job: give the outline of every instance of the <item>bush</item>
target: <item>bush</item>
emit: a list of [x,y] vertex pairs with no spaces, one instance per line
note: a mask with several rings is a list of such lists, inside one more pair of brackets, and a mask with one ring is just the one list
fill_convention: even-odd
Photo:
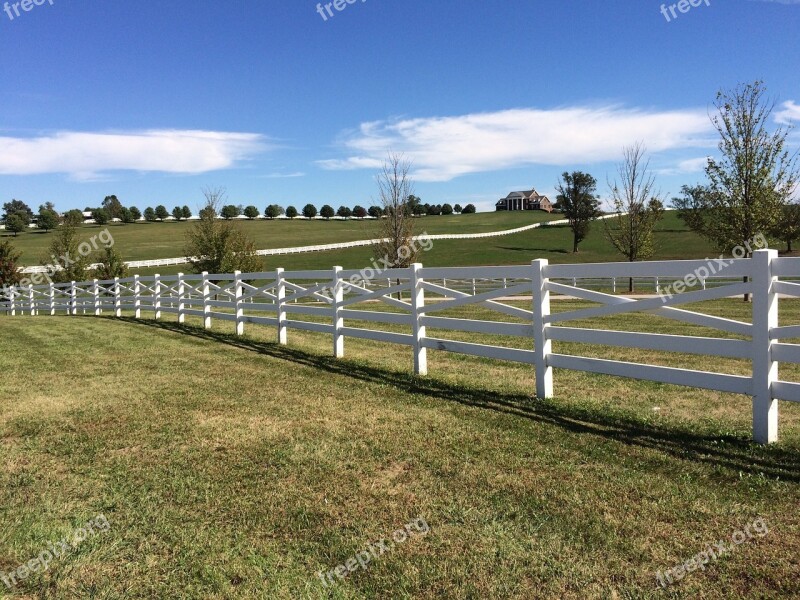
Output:
[[96,257],[95,262],[99,263],[93,272],[93,277],[102,280],[110,280],[116,277],[122,278],[128,276],[128,269],[121,256],[112,245],[101,250]]
[[262,270],[262,260],[256,253],[255,245],[233,222],[218,220],[214,200],[220,194],[210,194],[210,199],[200,213],[201,217],[187,233],[186,255],[194,257],[191,262],[195,273],[230,273],[234,271],[255,272]]

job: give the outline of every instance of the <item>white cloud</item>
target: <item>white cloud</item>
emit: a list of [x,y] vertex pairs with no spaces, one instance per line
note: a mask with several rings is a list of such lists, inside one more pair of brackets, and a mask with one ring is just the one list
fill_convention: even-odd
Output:
[[547,110],[527,108],[449,117],[437,117],[363,123],[357,132],[346,137],[344,143],[345,151],[352,154],[346,158],[317,161],[323,169],[338,170],[380,167],[389,152],[403,153],[415,168],[414,177],[420,181],[447,181],[465,174],[506,169],[533,164],[560,166],[579,163],[592,163],[619,159],[623,147],[644,139],[650,152],[709,146],[708,134],[713,130],[706,110],[647,111],[616,106],[570,107]]
[[669,168],[658,169],[656,173],[663,175],[674,175],[694,173],[703,171],[708,163],[708,157],[700,157],[679,161],[675,167]]
[[29,175],[51,173],[67,173],[74,179],[86,181],[101,179],[104,173],[120,170],[185,174],[194,174],[228,168],[268,148],[260,134],[185,130],[151,130],[138,132],[59,132],[51,135],[33,138],[0,137],[0,175]]
[[785,102],[781,105],[782,109],[775,113],[775,121],[780,124],[790,124],[794,121],[800,122],[800,106],[795,102],[790,100]]

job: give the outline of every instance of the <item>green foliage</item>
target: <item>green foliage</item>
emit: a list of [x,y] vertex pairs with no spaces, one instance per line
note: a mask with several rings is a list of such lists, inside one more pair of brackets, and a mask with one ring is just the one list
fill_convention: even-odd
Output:
[[453,207],[448,203],[446,203],[442,205],[441,210],[441,214],[444,215],[452,215],[454,211]]
[[54,229],[58,226],[59,220],[59,216],[55,211],[44,206],[41,206],[39,210],[37,221],[37,227],[45,231],[49,231]]
[[233,219],[237,217],[241,214],[238,207],[235,205],[227,205],[222,208],[221,213],[221,218],[228,220]]
[[134,216],[132,210],[123,206],[122,212],[120,217],[122,222],[128,224],[135,222]]
[[320,217],[321,216],[327,220],[328,220],[334,216],[335,212],[332,206],[326,204],[321,207],[320,213]]
[[284,214],[283,208],[279,205],[275,204],[271,204],[266,208],[265,215],[267,217],[270,219],[274,219]]
[[155,214],[156,218],[162,221],[168,217],[169,213],[166,208],[166,207],[162,205],[158,205],[155,209]]
[[110,218],[109,212],[103,208],[99,208],[92,211],[92,218],[96,224],[101,225],[105,225],[109,222]]
[[800,204],[796,203],[791,203],[782,207],[782,214],[770,232],[772,236],[787,244],[787,252],[792,252],[792,242],[800,238]]
[[153,222],[157,220],[156,214],[155,210],[151,207],[147,207],[144,212],[144,217],[145,221],[149,222]]
[[137,207],[133,206],[129,209],[134,221],[139,221],[142,217],[141,211],[140,211]]
[[309,203],[303,207],[302,213],[305,218],[311,219],[317,216],[317,210],[314,205]]
[[181,210],[181,215],[182,219],[186,220],[190,219],[193,215],[191,210],[190,209],[187,205],[184,205]]
[[179,221],[182,219],[182,211],[181,207],[175,206],[172,211],[172,215],[174,220]]
[[380,218],[383,214],[383,209],[378,206],[374,205],[369,207],[368,212],[369,217],[377,218],[375,219]]
[[462,213],[465,214],[473,214],[477,213],[475,205],[470,203],[466,205],[463,209]]
[[63,223],[75,227],[82,225],[84,222],[83,212],[77,209],[68,210],[65,214],[63,218]]
[[252,205],[249,205],[244,210],[244,216],[251,220],[256,218],[261,214],[258,208]]
[[[49,255],[42,259],[41,264],[47,265],[62,266],[61,270],[54,271],[51,276],[54,282],[59,283],[74,281],[82,281],[86,279],[86,268],[90,262],[89,253],[80,251],[82,242],[79,235],[79,225],[83,223],[82,215],[80,222],[76,222],[76,214],[71,210],[66,216],[61,226],[55,232],[49,248]],[[76,211],[79,215],[81,211]]]
[[349,219],[352,215],[352,210],[348,207],[343,205],[338,208],[336,215],[340,217],[347,219]]
[[457,203],[457,204],[454,205],[453,210],[454,212],[458,214],[462,213],[463,209],[461,205]]
[[366,209],[360,205],[356,205],[353,209],[352,213],[354,217],[361,219],[365,218],[368,214]]
[[568,220],[573,233],[573,253],[578,252],[579,243],[589,235],[591,221],[597,218],[600,214],[599,208],[600,202],[596,193],[597,182],[595,178],[589,174],[580,171],[576,171],[572,173],[564,172],[562,178],[557,187],[558,194],[557,199],[562,211]]
[[10,286],[18,284],[21,279],[21,275],[18,271],[18,263],[21,255],[14,247],[12,243],[8,240],[0,241],[0,286]]
[[109,219],[122,219],[123,215],[123,207],[121,203],[114,194],[105,197],[101,206],[109,213]]
[[17,212],[6,217],[5,222],[6,230],[13,233],[16,238],[18,233],[25,231],[28,227],[28,222],[24,212]]
[[94,270],[93,277],[102,280],[109,280],[118,277],[122,278],[128,276],[128,269],[124,261],[119,253],[114,246],[108,246],[100,250],[94,261],[99,264]]
[[33,220],[34,214],[30,207],[25,203],[19,200],[14,199],[7,203],[3,204],[3,213],[2,220],[4,223],[11,216],[18,213],[23,213],[25,219],[27,219],[27,223],[29,223]]

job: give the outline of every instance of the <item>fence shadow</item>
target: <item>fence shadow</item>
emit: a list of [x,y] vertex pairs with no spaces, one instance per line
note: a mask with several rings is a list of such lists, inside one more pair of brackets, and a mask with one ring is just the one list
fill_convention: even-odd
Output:
[[709,464],[731,470],[736,478],[745,473],[800,483],[800,451],[796,448],[771,445],[762,447],[747,438],[730,435],[705,435],[673,423],[666,425],[647,423],[620,414],[609,414],[548,400],[535,399],[528,395],[503,393],[492,390],[481,390],[442,381],[433,376],[426,377],[369,366],[362,363],[315,354],[295,348],[187,325],[164,321],[138,320],[131,317],[102,317],[194,337],[306,366],[337,375],[370,383],[389,384],[407,393],[424,395],[441,400],[512,415],[555,426],[575,435],[591,435],[629,445],[663,452],[679,459]]

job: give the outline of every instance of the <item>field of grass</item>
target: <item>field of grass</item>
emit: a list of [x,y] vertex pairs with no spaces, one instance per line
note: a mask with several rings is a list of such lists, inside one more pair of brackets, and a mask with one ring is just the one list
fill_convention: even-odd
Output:
[[[407,348],[347,339],[345,360],[332,360],[330,337],[291,330],[289,347],[273,345],[274,329],[249,325],[244,338],[233,338],[230,325],[216,322],[211,332],[172,323],[85,317],[0,318],[0,458],[5,466],[0,474],[0,572],[11,571],[98,514],[104,514],[111,527],[16,586],[13,597],[358,598],[786,598],[800,595],[800,406],[781,403],[781,443],[765,448],[750,443],[750,400],[735,395],[556,370],[554,400],[536,401],[531,367],[431,351],[427,379],[410,376],[411,354]],[[675,566],[754,521],[761,516],[770,529],[663,591],[657,587],[655,572]],[[399,544],[344,580],[325,588],[316,572],[329,571],[419,516],[431,530]],[[712,367],[691,355],[581,347],[586,355],[741,373],[740,361],[719,360]],[[642,315],[606,319],[604,327],[705,335],[705,330]],[[748,304],[729,299],[703,304],[707,312],[747,320]],[[800,302],[786,301],[780,306],[784,323],[800,322]],[[449,316],[486,318],[483,308],[450,311]],[[781,366],[782,377],[800,381],[800,368]],[[571,310],[583,304],[558,300],[553,310]],[[524,347],[524,340],[493,337],[494,342]],[[452,338],[480,341],[486,336],[451,333]],[[577,351],[576,345],[556,344],[556,352]]]
[[[378,226],[375,220],[333,220],[329,221],[317,220],[274,220],[236,221],[259,249],[289,247],[344,242],[377,237]],[[145,260],[176,257],[185,255],[185,237],[187,229],[192,226],[191,222],[179,222],[120,224],[112,224],[108,226],[114,238],[116,246],[126,260]],[[557,220],[560,216],[537,211],[521,213],[504,212],[441,216],[420,218],[417,222],[418,233],[425,231],[431,234],[464,233],[477,233],[509,229],[547,220]],[[31,230],[14,237],[11,233],[0,232],[0,238],[11,239],[22,255],[22,262],[27,265],[40,263],[54,234]],[[106,226],[84,225],[81,233],[87,239],[101,231]]]

